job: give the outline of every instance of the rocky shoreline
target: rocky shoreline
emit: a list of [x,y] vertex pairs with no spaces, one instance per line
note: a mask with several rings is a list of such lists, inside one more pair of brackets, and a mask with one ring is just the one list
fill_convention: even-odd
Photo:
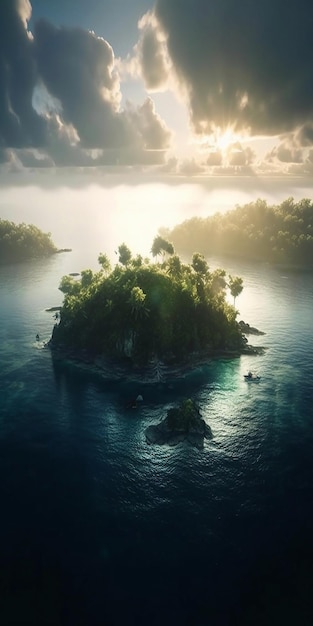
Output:
[[258,335],[264,335],[265,333],[247,323],[242,320],[239,323],[240,328],[243,334],[244,333],[245,335],[249,334]]
[[[221,358],[238,358],[242,355],[249,355],[254,356],[263,355],[266,349],[264,346],[254,346],[247,343],[239,350],[213,350],[191,354],[189,360],[182,363],[165,363],[158,359],[153,359],[145,366],[139,366],[133,363],[130,359],[120,360],[115,360],[99,355],[92,354],[86,350],[78,350],[59,345],[55,345],[52,339],[46,345],[50,349],[55,360],[61,362],[68,363],[72,366],[98,377],[103,380],[119,382],[127,380],[143,384],[162,383],[174,378],[182,377],[191,372],[196,368],[206,365],[210,360]],[[260,330],[256,334],[264,334]]]

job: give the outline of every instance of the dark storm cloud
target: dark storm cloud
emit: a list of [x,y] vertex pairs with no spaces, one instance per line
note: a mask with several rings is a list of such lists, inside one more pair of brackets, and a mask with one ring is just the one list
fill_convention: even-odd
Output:
[[114,71],[114,55],[111,46],[103,39],[97,37],[94,33],[78,29],[57,28],[42,20],[37,25],[35,31],[36,53],[40,74],[49,93],[60,102],[62,119],[73,126],[77,132],[82,147],[110,150],[133,150],[134,156],[139,150],[154,149],[164,149],[168,144],[170,134],[155,111],[149,99],[142,106],[131,109],[120,110],[120,87],[118,78]]
[[80,29],[57,28],[45,21],[41,21],[36,24],[35,31],[35,37],[36,55],[40,74],[45,85],[49,92],[60,101],[62,108],[62,116],[65,122],[73,124],[77,131],[83,145],[90,147],[100,147],[105,141],[106,147],[112,147],[124,137],[122,125],[118,121],[117,112],[118,104],[117,81],[113,74],[113,52],[111,46],[104,40],[96,37],[93,33]]
[[[121,95],[119,78],[114,67],[114,53],[108,42],[91,32],[81,29],[57,28],[45,20],[36,24],[33,34],[28,31],[28,21],[31,15],[31,6],[29,0],[0,0],[0,148],[2,152],[1,162],[7,162],[5,148],[16,150],[16,163],[27,166],[36,166],[38,153],[31,151],[36,148],[42,150],[37,167],[56,166],[95,166],[105,151],[105,161],[135,163],[150,162],[160,163],[164,157],[154,152],[167,148],[171,134],[155,111],[152,101],[148,100],[141,106],[121,109]],[[99,149],[99,154],[92,154],[95,149]],[[27,156],[26,148],[31,150]]]
[[242,0],[178,0],[157,0],[155,12],[161,28],[167,36],[168,50],[179,80],[188,93],[191,116],[194,127],[198,132],[209,132],[214,124],[223,127],[230,123],[236,123],[237,129],[250,127],[253,134],[267,134],[272,135],[296,129],[313,119],[313,46],[312,39],[313,5],[311,0]]
[[9,147],[42,146],[45,140],[45,121],[37,115],[32,106],[32,100],[33,90],[37,81],[36,66],[33,56],[33,41],[27,30],[27,20],[30,16],[31,7],[28,0],[1,0],[0,5],[0,144]]

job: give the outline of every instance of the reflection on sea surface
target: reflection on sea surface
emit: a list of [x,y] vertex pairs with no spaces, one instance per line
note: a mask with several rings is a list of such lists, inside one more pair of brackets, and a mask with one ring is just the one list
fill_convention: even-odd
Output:
[[[40,596],[52,616],[59,612],[65,623],[126,623],[129,614],[139,623],[161,623],[212,624],[253,622],[253,607],[270,603],[267,563],[281,581],[283,573],[300,572],[292,591],[304,607],[307,599],[299,587],[310,569],[302,548],[305,539],[307,555],[312,553],[312,542],[308,529],[313,472],[312,447],[313,346],[311,341],[312,275],[283,273],[269,267],[226,261],[226,271],[244,278],[244,291],[236,302],[241,318],[267,334],[250,337],[250,342],[268,347],[263,356],[215,359],[180,377],[153,384],[102,380],[63,362],[54,364],[49,350],[36,341],[37,332],[43,344],[50,336],[55,319],[44,309],[62,303],[58,285],[63,274],[88,265],[81,249],[79,260],[65,254],[45,262],[0,269],[0,408],[1,534],[0,565],[7,589],[15,580],[16,597],[9,591],[2,604],[18,621],[20,609],[30,615]],[[190,395],[199,403],[202,415],[212,428],[214,439],[205,442],[203,451],[182,444],[174,448],[146,446],[145,427],[162,419],[168,408]],[[125,408],[130,397],[140,392],[145,400],[134,412]],[[258,372],[262,379],[258,385],[248,385],[242,376],[249,369]],[[287,582],[281,592],[292,616],[294,602]],[[213,259],[209,266],[224,265],[221,260]],[[163,601],[170,589],[171,606]]]

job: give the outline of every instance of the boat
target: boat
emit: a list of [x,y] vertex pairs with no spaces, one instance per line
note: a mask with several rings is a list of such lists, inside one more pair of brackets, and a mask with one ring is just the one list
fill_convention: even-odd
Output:
[[244,374],[244,380],[248,382],[256,382],[260,381],[261,377],[260,376],[256,374],[249,370],[247,374]]

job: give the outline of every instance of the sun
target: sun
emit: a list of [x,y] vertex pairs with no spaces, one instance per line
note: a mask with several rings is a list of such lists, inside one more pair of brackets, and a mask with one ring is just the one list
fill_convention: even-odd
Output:
[[234,133],[232,129],[230,127],[223,131],[218,131],[215,137],[215,141],[214,142],[217,150],[224,152],[234,143],[239,140],[238,135]]
[[247,136],[242,133],[238,133],[235,129],[235,125],[229,125],[225,128],[219,127],[215,127],[213,131],[209,134],[201,137],[200,143],[202,150],[207,150],[216,152],[220,153],[225,156],[226,156],[229,150],[236,144],[241,144],[247,140]]
[[230,147],[236,143],[241,143],[243,140],[243,136],[234,130],[233,126],[229,126],[225,129],[217,128],[211,137],[211,141],[215,148],[217,150],[223,153],[227,152]]

